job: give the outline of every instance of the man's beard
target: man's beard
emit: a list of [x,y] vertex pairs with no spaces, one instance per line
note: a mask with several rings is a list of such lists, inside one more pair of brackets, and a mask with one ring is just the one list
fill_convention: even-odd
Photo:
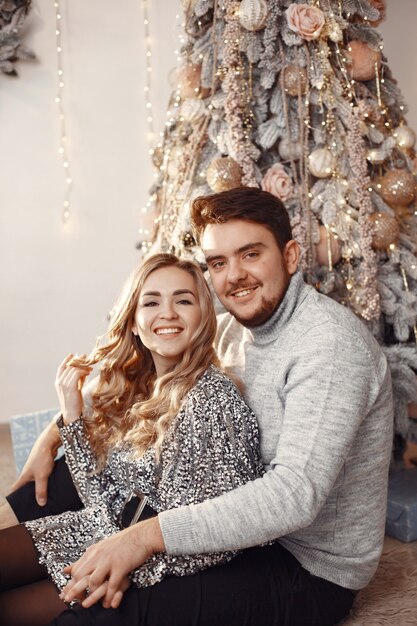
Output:
[[249,319],[242,318],[237,314],[230,309],[229,312],[239,323],[248,328],[256,327],[261,325],[270,319],[279,306],[282,300],[283,295],[278,301],[262,299],[260,310],[254,313],[254,315]]

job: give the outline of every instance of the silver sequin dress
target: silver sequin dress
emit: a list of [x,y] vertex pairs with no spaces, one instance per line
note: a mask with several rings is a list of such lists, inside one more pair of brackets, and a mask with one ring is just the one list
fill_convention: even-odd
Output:
[[[244,401],[234,384],[214,366],[210,366],[185,398],[177,416],[166,434],[158,462],[152,447],[141,458],[135,459],[127,446],[120,445],[110,453],[105,467],[98,473],[95,457],[84,432],[83,421],[78,420],[68,425],[58,422],[68,465],[78,492],[85,508],[79,511],[66,513],[24,523],[34,541],[40,560],[46,567],[51,578],[60,590],[69,581],[62,571],[65,566],[77,560],[90,545],[120,530],[118,522],[127,498],[133,492],[141,492],[147,496],[149,505],[158,512],[183,505],[197,503],[224,493],[260,476],[263,470],[259,449],[259,434],[256,418]],[[169,575],[183,576],[228,561],[236,554],[234,552],[173,556],[158,553],[131,574],[132,581],[139,587],[153,585]]]

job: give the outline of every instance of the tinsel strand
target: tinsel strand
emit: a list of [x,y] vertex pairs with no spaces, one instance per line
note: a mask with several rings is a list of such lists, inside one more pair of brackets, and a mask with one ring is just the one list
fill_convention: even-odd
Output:
[[366,320],[378,319],[381,313],[379,294],[377,290],[377,257],[372,247],[373,229],[369,217],[373,210],[371,196],[369,190],[371,183],[367,170],[366,151],[362,136],[361,130],[366,110],[366,104],[361,102],[357,107],[353,107],[350,129],[347,134],[347,145],[351,169],[358,201],[359,213],[358,221],[360,234],[361,250],[363,259],[361,267],[361,276],[364,293],[364,303],[362,315]]
[[240,84],[243,79],[243,70],[241,63],[239,44],[240,36],[240,28],[237,11],[239,3],[232,0],[227,0],[224,4],[226,11],[225,19],[226,25],[224,32],[224,51],[223,64],[225,72],[223,83],[223,88],[226,94],[225,109],[225,119],[228,126],[235,159],[242,169],[242,184],[254,187],[258,186],[256,178],[254,163],[249,153],[249,142],[245,134],[244,121],[246,117],[246,104],[243,100]]

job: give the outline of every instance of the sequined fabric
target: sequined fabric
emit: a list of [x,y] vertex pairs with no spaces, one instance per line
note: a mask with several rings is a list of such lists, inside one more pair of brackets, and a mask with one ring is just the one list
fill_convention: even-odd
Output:
[[[152,447],[139,459],[133,458],[131,449],[121,445],[110,454],[106,466],[98,472],[95,458],[84,432],[83,421],[79,420],[68,425],[58,422],[67,460],[73,479],[85,508],[81,511],[65,513],[25,523],[31,534],[39,554],[39,559],[46,567],[54,583],[61,589],[68,582],[62,568],[78,559],[88,546],[118,531],[120,518],[127,497],[135,490],[147,495],[149,505],[158,512],[186,504],[197,503],[224,493],[260,476],[263,470],[259,450],[259,433],[255,416],[245,403],[234,384],[214,366],[210,366],[186,397],[176,418],[165,436],[158,462]],[[230,560],[236,553],[224,552],[213,554],[171,556],[164,554],[153,555],[147,562],[131,574],[132,581],[139,587],[153,585],[169,575],[182,576]]]

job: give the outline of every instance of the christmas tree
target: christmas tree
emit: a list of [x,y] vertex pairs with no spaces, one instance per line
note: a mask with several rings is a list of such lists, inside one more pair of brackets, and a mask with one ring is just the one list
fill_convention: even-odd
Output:
[[190,231],[189,206],[194,197],[245,185],[261,187],[282,199],[291,215],[294,234],[302,249],[302,267],[306,280],[322,292],[351,308],[365,323],[384,348],[392,373],[395,404],[395,431],[401,440],[415,436],[406,405],[417,400],[417,327],[417,278],[416,175],[415,133],[406,125],[406,107],[383,53],[383,42],[377,28],[385,13],[385,0],[313,0],[309,3],[280,0],[183,0],[185,35],[180,64],[171,75],[173,89],[164,139],[152,154],[158,176],[151,193],[155,222],[154,237],[141,243],[145,254],[151,249],[168,250],[203,261]]

